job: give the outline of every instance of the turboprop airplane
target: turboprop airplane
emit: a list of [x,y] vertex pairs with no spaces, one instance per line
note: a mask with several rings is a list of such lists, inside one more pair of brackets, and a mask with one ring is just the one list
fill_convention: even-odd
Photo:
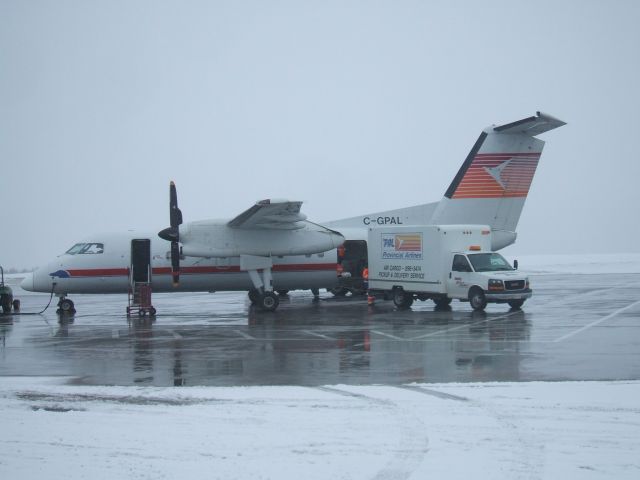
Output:
[[[75,311],[73,301],[66,296],[75,293],[130,293],[136,284],[146,284],[155,292],[190,291],[248,291],[251,302],[268,311],[276,310],[279,301],[276,293],[296,289],[311,289],[315,296],[321,287],[340,295],[356,285],[367,259],[366,239],[368,226],[385,225],[450,224],[479,224],[492,226],[492,249],[498,250],[515,242],[517,225],[544,145],[536,136],[566,124],[551,116],[538,112],[533,116],[504,125],[487,127],[482,132],[443,197],[439,202],[374,213],[318,224],[308,221],[300,211],[302,202],[283,200],[262,200],[231,220],[205,220],[183,224],[174,183],[170,185],[170,226],[157,234],[131,231],[125,233],[94,235],[78,243],[24,280],[21,285],[25,290],[52,293],[59,296],[58,308],[62,313]],[[152,306],[148,313],[156,314]]]

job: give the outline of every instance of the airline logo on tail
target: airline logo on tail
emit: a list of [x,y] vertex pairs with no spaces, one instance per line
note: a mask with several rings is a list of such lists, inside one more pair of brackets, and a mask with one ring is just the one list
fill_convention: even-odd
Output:
[[476,154],[472,162],[451,198],[493,198],[516,197],[526,197],[532,182],[541,153],[541,152],[525,153]]

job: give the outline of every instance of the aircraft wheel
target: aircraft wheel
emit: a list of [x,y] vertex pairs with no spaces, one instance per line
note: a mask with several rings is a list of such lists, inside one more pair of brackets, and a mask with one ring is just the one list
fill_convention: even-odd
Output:
[[410,308],[413,303],[413,297],[411,294],[407,294],[402,288],[396,288],[393,293],[393,301],[396,306],[400,309],[406,309]]
[[261,297],[260,292],[256,289],[252,289],[248,291],[248,296],[252,305],[256,305],[260,303]]
[[150,316],[155,316],[157,312],[155,308],[153,306],[151,307],[150,307],[148,312]]
[[446,307],[450,305],[452,301],[452,299],[448,298],[437,298],[433,300],[437,308],[442,308]]
[[262,296],[260,302],[260,306],[263,310],[268,311],[275,311],[279,304],[279,299],[277,295],[273,292],[265,292]]
[[332,294],[337,297],[341,297],[345,296],[348,292],[348,289],[347,289],[343,287],[336,287],[328,290]]
[[470,290],[469,295],[469,301],[473,309],[477,311],[481,311],[485,309],[487,305],[487,301],[484,293],[479,287],[475,287]]
[[522,306],[524,304],[525,300],[521,299],[523,300],[512,300],[508,302],[509,306],[513,309],[515,310],[519,310]]
[[60,312],[64,314],[68,314],[75,313],[74,303],[72,300],[64,298],[60,300],[59,304],[58,304]]

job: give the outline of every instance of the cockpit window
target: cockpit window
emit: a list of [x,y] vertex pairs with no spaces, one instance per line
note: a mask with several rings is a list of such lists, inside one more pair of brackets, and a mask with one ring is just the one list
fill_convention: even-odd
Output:
[[104,243],[77,243],[64,253],[72,255],[81,254],[102,254],[104,250]]

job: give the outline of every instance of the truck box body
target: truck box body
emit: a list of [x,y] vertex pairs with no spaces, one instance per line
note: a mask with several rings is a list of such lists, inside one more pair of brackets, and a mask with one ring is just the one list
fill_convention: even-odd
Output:
[[[476,309],[475,300],[479,300],[478,307],[484,308],[486,302],[509,303],[517,309],[531,295],[528,278],[515,270],[498,254],[491,251],[491,229],[484,225],[418,225],[414,226],[393,226],[370,228],[368,234],[369,290],[374,294],[393,294],[404,295],[406,303],[407,298],[433,299],[438,304],[447,305],[451,299],[470,300]],[[479,299],[472,298],[476,292]]]

